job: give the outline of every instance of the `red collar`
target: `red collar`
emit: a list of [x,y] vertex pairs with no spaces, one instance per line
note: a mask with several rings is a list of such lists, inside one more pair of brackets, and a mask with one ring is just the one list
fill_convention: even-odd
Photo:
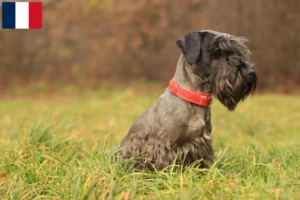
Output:
[[171,79],[169,84],[168,88],[172,93],[181,98],[191,103],[192,103],[203,106],[210,106],[210,105],[212,102],[212,96],[211,94],[203,93],[197,93],[192,91],[186,90],[182,88],[178,85],[175,83],[174,79]]

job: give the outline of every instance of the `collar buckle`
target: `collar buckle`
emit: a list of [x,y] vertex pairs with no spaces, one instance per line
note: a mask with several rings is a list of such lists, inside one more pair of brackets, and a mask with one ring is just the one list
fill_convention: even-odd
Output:
[[213,98],[210,96],[211,97],[205,96],[201,96],[201,102],[200,100],[199,105],[204,106],[203,104],[202,104],[204,99],[209,99],[210,100],[208,104],[208,105],[205,106],[211,106],[212,102],[213,102]]

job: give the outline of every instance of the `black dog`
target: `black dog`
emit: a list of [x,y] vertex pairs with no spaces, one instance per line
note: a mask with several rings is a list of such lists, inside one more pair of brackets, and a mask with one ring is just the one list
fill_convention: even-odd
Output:
[[157,169],[159,170],[169,166],[174,160],[178,164],[189,165],[196,161],[202,160],[201,167],[206,167],[213,159],[214,155],[212,147],[211,132],[211,112],[210,106],[213,95],[225,106],[230,110],[234,110],[238,103],[255,91],[257,77],[252,65],[249,61],[250,50],[245,46],[245,39],[226,34],[213,31],[201,31],[192,33],[186,35],[177,41],[177,45],[181,48],[182,54],[179,59],[174,77],[171,81],[169,86],[154,105],[140,117],[136,120],[123,140],[119,148],[119,153],[122,158],[127,159],[132,159],[136,167],[140,168]]

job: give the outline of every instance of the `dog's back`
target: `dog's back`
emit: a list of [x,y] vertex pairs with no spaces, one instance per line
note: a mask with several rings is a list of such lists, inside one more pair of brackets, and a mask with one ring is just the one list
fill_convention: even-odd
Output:
[[[213,161],[213,151],[211,145],[211,139],[210,134],[211,130],[210,117],[210,107],[199,107],[199,106],[185,101],[179,98],[166,89],[166,90],[160,97],[158,101],[154,104],[142,115],[134,122],[126,136],[121,143],[119,151],[122,157],[126,159],[133,158],[136,167],[143,168],[145,167],[151,169],[154,167],[157,169],[162,169],[169,166],[175,158],[177,164],[183,164],[187,165],[192,163],[197,160]],[[180,60],[179,64],[184,62]],[[184,59],[183,55],[181,59]]]

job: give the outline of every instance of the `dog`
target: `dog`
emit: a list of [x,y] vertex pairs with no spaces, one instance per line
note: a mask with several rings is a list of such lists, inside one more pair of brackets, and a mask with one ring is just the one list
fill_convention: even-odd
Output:
[[202,168],[207,168],[214,161],[214,152],[212,146],[212,140],[211,133],[212,129],[211,120],[211,108],[212,96],[219,100],[228,110],[233,111],[240,102],[250,95],[253,95],[257,84],[257,76],[252,64],[250,62],[250,52],[246,45],[247,40],[244,38],[209,30],[202,30],[202,31],[190,33],[179,39],[176,43],[182,52],[178,61],[175,74],[168,87],[155,104],[134,122],[128,133],[122,141],[118,149],[119,156],[123,159],[128,159],[134,162],[134,167],[140,169],[161,170],[168,167],[174,162],[177,164],[185,166],[193,164],[197,161]]

